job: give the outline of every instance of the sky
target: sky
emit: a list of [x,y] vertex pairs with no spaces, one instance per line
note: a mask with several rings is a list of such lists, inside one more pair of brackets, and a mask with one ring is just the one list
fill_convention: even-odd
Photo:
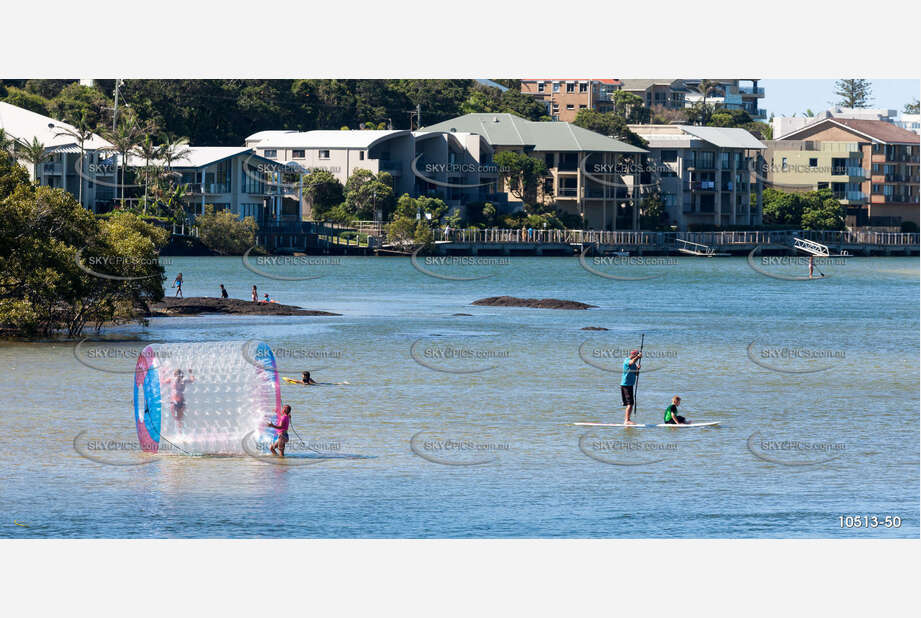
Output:
[[[779,116],[791,116],[795,113],[801,116],[808,109],[817,112],[827,109],[839,99],[834,94],[835,79],[763,79],[757,84],[765,89],[765,97],[759,101],[759,107],[767,110],[768,118],[772,114]],[[871,108],[895,109],[901,112],[905,104],[919,98],[921,83],[917,80],[882,79],[878,80],[871,79],[872,87]]]

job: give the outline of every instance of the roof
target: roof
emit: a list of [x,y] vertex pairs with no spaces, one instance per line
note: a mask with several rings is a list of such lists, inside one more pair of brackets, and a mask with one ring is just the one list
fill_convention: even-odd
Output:
[[[241,147],[188,147],[189,151],[186,156],[171,163],[171,168],[201,168],[238,155],[253,152],[251,148]],[[146,162],[134,153],[128,156],[128,167],[142,167]],[[163,161],[155,161],[159,165],[163,165]]]
[[493,146],[530,147],[537,151],[608,152],[631,152],[640,153],[646,151],[618,140],[577,126],[567,122],[546,122],[530,121],[510,113],[471,113],[423,128],[422,131],[459,132],[476,133],[481,135]]
[[[343,148],[366,149],[383,140],[402,135],[407,135],[411,132],[404,130],[316,130],[305,132],[281,131],[264,131],[254,134],[246,139],[247,143],[253,140],[258,140],[257,147],[262,148]],[[260,135],[266,135],[259,139]]]
[[670,86],[681,80],[675,79],[622,79],[623,90],[632,91],[644,91],[654,85],[663,85]]
[[917,133],[901,128],[889,122],[878,120],[848,119],[844,118],[828,118],[812,123],[801,128],[784,135],[778,139],[785,140],[790,139],[794,136],[805,131],[811,131],[826,123],[842,127],[852,132],[876,142],[888,144],[907,144],[918,145],[921,138]]
[[[0,127],[9,135],[15,138],[29,142],[36,139],[48,148],[61,147],[77,143],[73,136],[61,133],[65,130],[76,130],[73,125],[0,101]],[[94,133],[92,138],[84,143],[84,150],[92,150],[112,148],[112,144]]]
[[737,128],[713,127],[681,125],[629,125],[630,129],[648,141],[650,146],[655,146],[657,141],[678,141],[683,139],[694,138],[705,141],[717,147],[724,148],[765,149],[765,145],[745,129]]

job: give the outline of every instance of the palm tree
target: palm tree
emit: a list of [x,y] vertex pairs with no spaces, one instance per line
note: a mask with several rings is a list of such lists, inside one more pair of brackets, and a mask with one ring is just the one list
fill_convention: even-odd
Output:
[[121,168],[120,197],[122,208],[124,208],[125,171],[128,163],[128,155],[137,145],[139,141],[140,132],[137,125],[130,116],[125,115],[121,121],[116,124],[114,130],[104,132],[103,136],[115,147],[115,151],[121,156]]
[[34,136],[31,143],[23,140],[16,140],[16,149],[18,158],[23,159],[32,164],[34,179],[37,182],[39,177],[38,168],[41,163],[52,158],[52,154],[48,152],[44,144]]
[[133,153],[144,160],[145,164],[144,168],[145,172],[144,212],[146,213],[149,184],[150,184],[149,174],[151,166],[150,162],[160,158],[162,149],[160,145],[156,144],[153,140],[150,134],[146,134],[143,139],[134,148]]
[[[80,161],[78,200],[83,204],[82,193],[84,178],[85,143],[94,137],[94,133],[90,130],[86,120],[85,111],[78,122],[72,127],[63,128],[55,134],[55,137],[62,136],[67,136],[72,138],[77,142],[80,153]],[[95,204],[93,209],[95,213]]]
[[4,129],[0,127],[0,153],[11,154],[13,148],[15,144],[15,140],[7,135]]
[[162,159],[166,164],[167,170],[171,170],[172,162],[179,160],[186,159],[191,152],[189,148],[189,139],[184,137],[172,138],[168,135],[164,135],[160,155]]
[[698,87],[698,91],[703,95],[703,102],[705,106],[706,104],[708,95],[712,94],[720,85],[719,81],[707,79],[702,79]]

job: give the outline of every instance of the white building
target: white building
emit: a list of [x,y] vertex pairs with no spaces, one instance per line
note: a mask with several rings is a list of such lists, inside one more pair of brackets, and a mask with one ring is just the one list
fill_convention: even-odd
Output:
[[111,204],[116,192],[116,175],[117,167],[112,145],[104,139],[94,134],[83,144],[84,156],[80,161],[80,147],[77,140],[66,132],[76,130],[73,126],[46,116],[0,101],[0,126],[10,138],[30,144],[35,140],[44,146],[48,158],[36,167],[24,160],[19,160],[29,171],[30,179],[38,181],[40,185],[62,188],[77,197],[82,196],[82,206],[95,211]]

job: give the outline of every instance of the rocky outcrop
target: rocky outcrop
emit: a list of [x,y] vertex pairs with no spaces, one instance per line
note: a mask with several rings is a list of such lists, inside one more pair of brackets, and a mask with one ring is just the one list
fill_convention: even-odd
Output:
[[507,296],[500,296],[498,297],[492,297],[476,300],[471,304],[475,305],[509,307],[522,307],[548,309],[573,310],[585,310],[591,308],[596,308],[596,306],[575,301],[555,299],[550,298],[544,299],[526,299]]
[[187,316],[210,313],[223,314],[257,315],[294,316],[335,316],[340,314],[322,311],[304,309],[300,307],[275,303],[255,302],[232,298],[192,297],[183,298],[167,297],[162,301],[151,305],[149,317]]

